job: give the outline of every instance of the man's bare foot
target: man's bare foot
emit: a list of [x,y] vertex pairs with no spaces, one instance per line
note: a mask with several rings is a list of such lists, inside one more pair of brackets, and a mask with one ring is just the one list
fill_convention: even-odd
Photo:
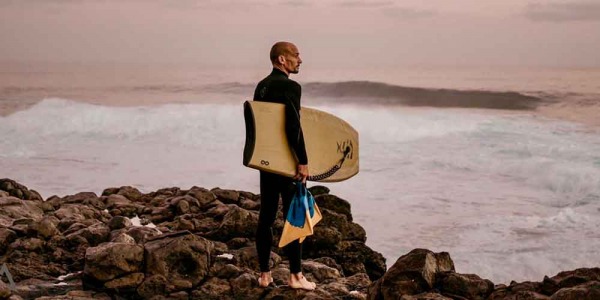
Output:
[[290,287],[296,289],[313,290],[316,288],[316,284],[313,282],[308,281],[302,274],[302,272],[294,274],[290,274],[290,278],[288,284]]
[[258,283],[260,287],[265,288],[269,286],[273,281],[273,279],[271,273],[272,272],[262,272],[259,277],[258,279]]

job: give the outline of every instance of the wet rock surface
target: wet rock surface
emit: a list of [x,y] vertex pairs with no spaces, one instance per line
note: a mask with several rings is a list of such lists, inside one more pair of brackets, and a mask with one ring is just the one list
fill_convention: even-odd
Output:
[[600,268],[590,268],[563,272],[539,282],[528,282],[497,285],[474,274],[458,274],[449,253],[417,249],[401,256],[388,271],[382,255],[365,245],[366,233],[360,225],[353,222],[350,202],[330,194],[328,188],[320,186],[310,187],[325,217],[304,243],[303,272],[308,279],[317,283],[315,291],[296,290],[288,287],[289,264],[281,250],[276,247],[283,225],[281,211],[275,224],[271,263],[274,284],[266,288],[259,288],[257,278],[259,273],[254,240],[260,205],[260,196],[249,192],[217,188],[209,189],[194,186],[188,190],[175,187],[144,193],[129,186],[108,188],[99,195],[87,191],[62,197],[53,196],[45,200],[36,192],[10,179],[0,179],[0,266],[5,265],[16,285],[11,287],[5,274],[0,277],[0,300],[5,299],[374,299],[436,300],[451,299],[600,299]]

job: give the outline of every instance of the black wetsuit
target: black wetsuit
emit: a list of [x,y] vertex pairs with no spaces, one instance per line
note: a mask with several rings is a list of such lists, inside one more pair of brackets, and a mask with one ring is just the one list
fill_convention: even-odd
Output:
[[[260,101],[281,103],[285,105],[286,122],[285,126],[288,142],[297,159],[299,164],[308,164],[303,136],[299,118],[300,109],[301,87],[298,83],[292,80],[283,72],[274,68],[270,75],[258,83],[254,95],[254,101]],[[261,205],[256,238],[256,244],[261,272],[268,272],[271,248],[273,241],[272,227],[276,217],[280,194],[282,199],[284,216],[286,215],[295,191],[294,179],[261,171],[260,178]],[[290,273],[296,273],[301,272],[302,245],[296,240],[283,248],[290,262]]]

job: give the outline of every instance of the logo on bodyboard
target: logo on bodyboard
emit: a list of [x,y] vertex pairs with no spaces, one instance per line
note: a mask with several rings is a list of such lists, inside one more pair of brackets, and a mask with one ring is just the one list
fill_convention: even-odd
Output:
[[338,141],[337,144],[337,153],[341,153],[345,155],[343,156],[348,159],[352,159],[353,157],[353,144],[351,140],[347,140],[343,141]]

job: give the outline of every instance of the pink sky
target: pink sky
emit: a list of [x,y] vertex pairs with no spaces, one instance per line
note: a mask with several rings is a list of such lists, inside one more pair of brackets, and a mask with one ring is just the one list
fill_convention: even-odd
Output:
[[320,0],[251,1],[231,0],[126,0],[112,1],[90,0],[1,0],[0,5],[0,60],[36,61],[119,62],[153,63],[162,62],[207,64],[219,66],[236,65],[253,66],[264,65],[269,47],[277,40],[288,40],[296,42],[305,61],[326,66],[475,65],[600,67],[600,2],[591,0],[549,0],[539,1],[517,0],[488,1],[476,0],[372,0]]

